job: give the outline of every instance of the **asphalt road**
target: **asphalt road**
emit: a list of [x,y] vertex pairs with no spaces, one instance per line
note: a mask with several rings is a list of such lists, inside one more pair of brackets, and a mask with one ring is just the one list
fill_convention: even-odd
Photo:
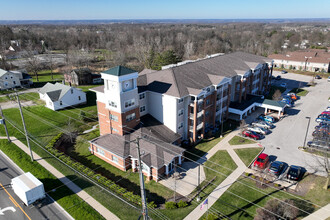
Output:
[[36,205],[25,206],[23,202],[19,199],[13,191],[10,185],[11,179],[22,174],[22,172],[14,165],[9,161],[0,153],[0,216],[0,220],[31,220],[38,219],[36,220],[49,219],[60,220],[71,219],[71,217],[67,215],[59,205],[53,202],[51,198],[48,195],[43,201]]
[[[318,123],[315,122],[315,118],[328,106],[330,106],[328,99],[330,96],[330,82],[327,82],[327,79],[314,80],[318,84],[314,87],[308,87],[302,88],[309,91],[308,95],[303,97],[295,103],[295,107],[287,109],[288,116],[275,124],[276,128],[273,129],[271,134],[267,135],[260,143],[265,147],[265,153],[275,156],[276,160],[287,162],[290,165],[296,165],[304,167],[309,172],[324,176],[326,174],[324,169],[320,164],[321,159],[308,153],[307,153],[300,150],[297,148],[303,146],[308,123],[308,119],[305,117],[311,117],[309,129],[306,142],[312,139],[312,133],[315,127]],[[282,80],[273,80],[274,84],[278,85],[284,82],[287,83],[287,91],[298,86],[300,84],[302,87],[312,80],[311,76],[300,75],[291,73],[282,74],[275,72],[275,76],[279,74],[282,76]]]

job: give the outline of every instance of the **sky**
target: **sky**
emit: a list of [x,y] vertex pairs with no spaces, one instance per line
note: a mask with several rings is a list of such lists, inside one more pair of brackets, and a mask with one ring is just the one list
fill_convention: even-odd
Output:
[[330,0],[275,0],[271,1],[267,0],[0,0],[0,20],[81,20],[104,19],[265,19],[288,18],[330,18]]

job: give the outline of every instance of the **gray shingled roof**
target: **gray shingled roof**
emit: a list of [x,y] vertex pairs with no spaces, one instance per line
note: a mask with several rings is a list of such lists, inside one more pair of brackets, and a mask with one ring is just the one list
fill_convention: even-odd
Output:
[[142,87],[138,92],[148,90],[177,97],[183,97],[190,94],[190,91],[195,91],[220,82],[222,78],[228,77],[230,78],[237,75],[248,71],[252,68],[254,68],[259,64],[263,64],[271,60],[265,57],[255,55],[242,52],[234,52],[236,53],[227,54],[222,56],[218,56],[182,65],[159,71],[144,70],[139,76],[138,82],[138,86]]
[[147,134],[147,139],[140,139],[140,150],[144,153],[141,159],[144,163],[150,167],[160,168],[164,165],[169,163],[174,157],[181,154],[185,151],[183,148],[167,143],[161,141],[153,136],[153,134],[149,133],[148,130],[144,130],[138,129],[132,133],[121,136],[117,134],[106,134],[92,140],[89,142],[117,155],[123,158],[130,156],[137,159],[137,155],[136,144],[133,142],[129,142],[135,140],[137,136],[141,136],[141,131],[143,134]]
[[78,69],[74,69],[71,71],[75,72],[78,76],[79,74],[79,76],[92,74],[91,70],[88,68],[82,68]]
[[52,83],[48,83],[42,87],[39,91],[39,93],[43,94],[47,94],[52,101],[57,101],[61,99],[71,88],[70,86],[67,86],[60,83],[50,84]]
[[102,72],[103,73],[112,75],[117,76],[122,76],[128,74],[134,73],[138,71],[136,71],[131,69],[123,66],[117,66]]

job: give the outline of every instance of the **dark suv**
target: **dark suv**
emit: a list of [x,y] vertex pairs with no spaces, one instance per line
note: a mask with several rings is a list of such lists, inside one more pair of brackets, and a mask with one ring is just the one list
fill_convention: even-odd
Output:
[[289,168],[286,178],[287,176],[287,179],[297,181],[301,180],[305,172],[305,169],[301,167],[297,166],[291,165]]

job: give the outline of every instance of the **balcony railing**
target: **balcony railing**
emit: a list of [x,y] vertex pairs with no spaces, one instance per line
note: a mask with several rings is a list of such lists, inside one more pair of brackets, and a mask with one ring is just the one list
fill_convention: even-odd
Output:
[[193,126],[189,126],[189,131],[192,132],[193,132]]
[[203,128],[204,124],[202,121],[201,123],[197,125],[197,130],[196,128],[197,131]]
[[203,117],[204,111],[204,110],[201,111],[197,113],[197,118],[201,117],[202,115]]

